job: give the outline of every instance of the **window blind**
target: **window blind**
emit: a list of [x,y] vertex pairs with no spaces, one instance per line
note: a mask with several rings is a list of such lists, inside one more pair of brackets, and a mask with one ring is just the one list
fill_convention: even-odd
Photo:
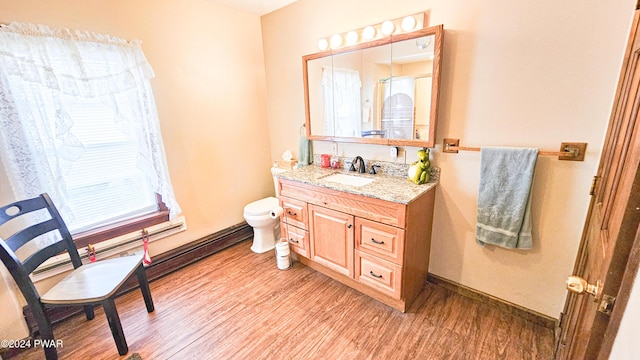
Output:
[[74,162],[69,172],[63,176],[69,193],[68,204],[75,216],[68,225],[71,232],[75,233],[157,211],[156,197],[143,173],[136,166],[138,153],[134,138],[128,136],[116,126],[114,111],[97,99],[75,99],[69,114],[73,123],[71,131],[85,147],[82,156]]

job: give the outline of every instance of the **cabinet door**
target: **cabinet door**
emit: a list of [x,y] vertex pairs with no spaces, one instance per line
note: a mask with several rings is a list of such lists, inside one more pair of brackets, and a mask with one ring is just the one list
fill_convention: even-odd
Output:
[[310,240],[311,259],[319,264],[335,271],[353,278],[354,274],[354,225],[354,216],[347,214],[309,204],[309,210],[311,239]]

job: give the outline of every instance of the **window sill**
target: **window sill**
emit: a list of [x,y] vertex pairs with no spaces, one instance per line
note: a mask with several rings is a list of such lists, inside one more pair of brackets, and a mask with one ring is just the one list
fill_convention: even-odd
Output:
[[120,236],[134,232],[151,226],[160,224],[169,221],[169,210],[162,210],[157,212],[134,218],[122,222],[72,235],[74,241],[78,249],[84,248],[89,244],[95,244]]

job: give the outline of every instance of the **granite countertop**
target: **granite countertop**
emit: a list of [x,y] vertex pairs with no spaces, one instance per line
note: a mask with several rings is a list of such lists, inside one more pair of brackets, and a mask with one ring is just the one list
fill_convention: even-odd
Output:
[[[339,169],[322,168],[318,166],[311,165],[300,168],[289,170],[275,175],[279,178],[314,185],[345,192],[403,204],[407,204],[411,202],[422,194],[435,187],[438,183],[437,177],[433,180],[425,184],[417,185],[410,181],[405,177],[383,174],[370,175]],[[362,186],[353,186],[326,180],[324,178],[335,173],[340,173],[355,176],[376,179],[372,182]]]

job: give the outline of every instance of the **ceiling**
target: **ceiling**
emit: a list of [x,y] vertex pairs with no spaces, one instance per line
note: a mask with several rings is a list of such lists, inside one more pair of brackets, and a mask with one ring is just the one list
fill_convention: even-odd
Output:
[[296,1],[297,0],[208,0],[214,3],[246,11],[260,16],[269,13],[285,6]]

